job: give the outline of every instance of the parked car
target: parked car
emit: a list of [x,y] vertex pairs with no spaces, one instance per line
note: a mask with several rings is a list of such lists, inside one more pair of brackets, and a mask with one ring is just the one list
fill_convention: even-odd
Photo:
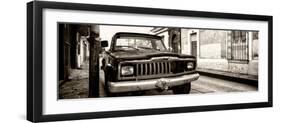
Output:
[[[108,95],[113,95],[118,93],[129,92],[134,92],[150,90],[167,90],[171,89],[175,94],[186,94],[190,93],[191,87],[191,82],[198,79],[199,75],[196,71],[196,58],[193,56],[175,53],[168,51],[163,42],[163,38],[159,36],[146,34],[135,33],[131,33],[119,32],[114,35],[111,42],[111,46],[108,51],[105,51],[104,57],[102,61],[102,68],[104,71],[105,85],[105,89]],[[108,47],[108,41],[102,41],[101,43],[102,47]]]

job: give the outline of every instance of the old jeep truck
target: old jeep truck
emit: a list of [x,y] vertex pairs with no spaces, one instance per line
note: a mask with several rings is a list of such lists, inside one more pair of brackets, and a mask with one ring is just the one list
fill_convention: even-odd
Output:
[[[193,56],[169,52],[165,46],[161,37],[154,35],[135,33],[129,33],[119,32],[114,35],[111,42],[111,46],[109,50],[104,52],[104,56],[102,60],[102,69],[104,70],[105,86],[106,93],[109,95],[118,93],[129,92],[139,92],[149,90],[167,90],[171,89],[175,94],[189,94],[191,87],[191,82],[198,79],[199,75],[196,71],[196,58]],[[108,43],[106,40],[101,42],[102,47],[107,47]]]

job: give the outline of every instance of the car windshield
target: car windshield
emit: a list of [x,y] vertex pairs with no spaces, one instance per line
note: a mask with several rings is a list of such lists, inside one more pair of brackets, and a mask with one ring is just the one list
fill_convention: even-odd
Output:
[[162,40],[150,38],[140,37],[121,37],[116,39],[115,48],[115,50],[151,50],[166,51],[166,48],[163,43]]

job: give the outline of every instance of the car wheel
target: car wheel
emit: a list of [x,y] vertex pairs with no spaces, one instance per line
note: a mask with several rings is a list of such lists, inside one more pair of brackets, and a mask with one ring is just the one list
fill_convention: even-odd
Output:
[[189,83],[179,86],[177,86],[172,88],[174,94],[189,94],[191,89],[191,83]]

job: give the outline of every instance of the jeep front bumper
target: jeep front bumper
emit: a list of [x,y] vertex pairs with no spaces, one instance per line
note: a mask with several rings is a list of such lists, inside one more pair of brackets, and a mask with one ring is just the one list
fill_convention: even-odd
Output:
[[125,92],[140,91],[147,90],[160,89],[165,90],[171,87],[176,86],[183,85],[189,83],[198,79],[199,78],[199,74],[198,73],[194,73],[192,74],[184,75],[173,77],[169,77],[153,79],[145,80],[131,81],[113,82],[109,82],[109,91],[112,93]]

